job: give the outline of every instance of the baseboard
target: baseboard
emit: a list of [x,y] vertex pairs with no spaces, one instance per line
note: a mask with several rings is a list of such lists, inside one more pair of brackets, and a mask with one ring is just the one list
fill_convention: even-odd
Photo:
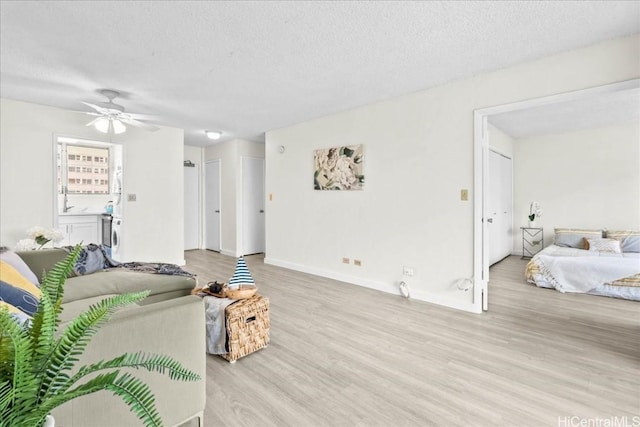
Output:
[[[351,284],[368,288],[399,296],[399,291],[397,285],[362,278],[324,269],[319,268],[266,257],[263,263],[314,275],[344,282]],[[422,291],[416,291],[412,290],[410,298],[473,313],[481,313],[481,310],[476,308],[473,303],[456,301],[443,295],[439,295]]]
[[221,249],[220,252],[222,254],[228,256],[234,257],[238,257],[238,255],[236,255],[236,251],[233,251],[225,249]]

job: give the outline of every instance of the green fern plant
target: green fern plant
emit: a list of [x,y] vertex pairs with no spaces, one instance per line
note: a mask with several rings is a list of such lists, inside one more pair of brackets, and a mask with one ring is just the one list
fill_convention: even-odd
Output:
[[144,369],[164,374],[175,380],[194,381],[200,380],[199,376],[183,367],[179,362],[167,356],[139,353],[122,355],[113,359],[82,366],[73,374],[72,369],[97,331],[120,308],[140,301],[148,295],[148,291],[121,295],[107,298],[94,305],[71,321],[62,332],[58,333],[62,308],[63,286],[79,255],[81,247],[77,245],[72,252],[43,277],[41,288],[42,293],[39,307],[30,324],[25,328],[14,320],[4,306],[0,311],[0,427],[42,426],[47,415],[55,408],[78,397],[104,390],[108,390],[122,399],[146,426],[161,426],[162,422],[154,404],[154,396],[149,387],[139,379],[126,372],[120,372],[124,368]]

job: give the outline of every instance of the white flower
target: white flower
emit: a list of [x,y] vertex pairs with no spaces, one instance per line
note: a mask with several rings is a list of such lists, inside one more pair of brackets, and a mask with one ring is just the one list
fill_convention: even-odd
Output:
[[32,250],[36,249],[37,245],[34,239],[23,239],[19,241],[18,241],[14,249],[16,251],[25,251]]
[[36,226],[27,230],[27,235],[41,248],[46,244],[52,241],[55,243],[61,241],[64,236],[61,232],[55,229],[46,229],[40,226]]
[[532,222],[536,218],[541,217],[542,213],[539,202],[535,201],[534,201],[530,203],[530,209],[529,218]]
[[47,239],[55,243],[60,241],[63,239],[64,235],[59,230],[53,229],[49,229],[44,232],[43,236]]
[[27,230],[27,236],[33,239],[35,239],[40,236],[44,236],[46,229],[42,227],[38,226],[35,226]]

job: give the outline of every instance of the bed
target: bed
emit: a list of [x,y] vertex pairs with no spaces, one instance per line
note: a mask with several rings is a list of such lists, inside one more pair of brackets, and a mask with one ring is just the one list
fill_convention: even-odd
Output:
[[[630,300],[640,301],[640,232],[625,231],[621,232],[598,230],[555,229],[554,243],[536,254],[527,265],[525,275],[528,282],[544,288],[553,288],[561,292],[586,293]],[[599,235],[593,231],[599,231]]]

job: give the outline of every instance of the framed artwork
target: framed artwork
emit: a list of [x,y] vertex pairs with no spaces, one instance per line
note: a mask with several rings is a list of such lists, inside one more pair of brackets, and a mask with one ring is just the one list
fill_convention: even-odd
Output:
[[364,182],[363,167],[363,144],[358,145],[346,146],[315,150],[314,153],[314,190],[362,190]]

